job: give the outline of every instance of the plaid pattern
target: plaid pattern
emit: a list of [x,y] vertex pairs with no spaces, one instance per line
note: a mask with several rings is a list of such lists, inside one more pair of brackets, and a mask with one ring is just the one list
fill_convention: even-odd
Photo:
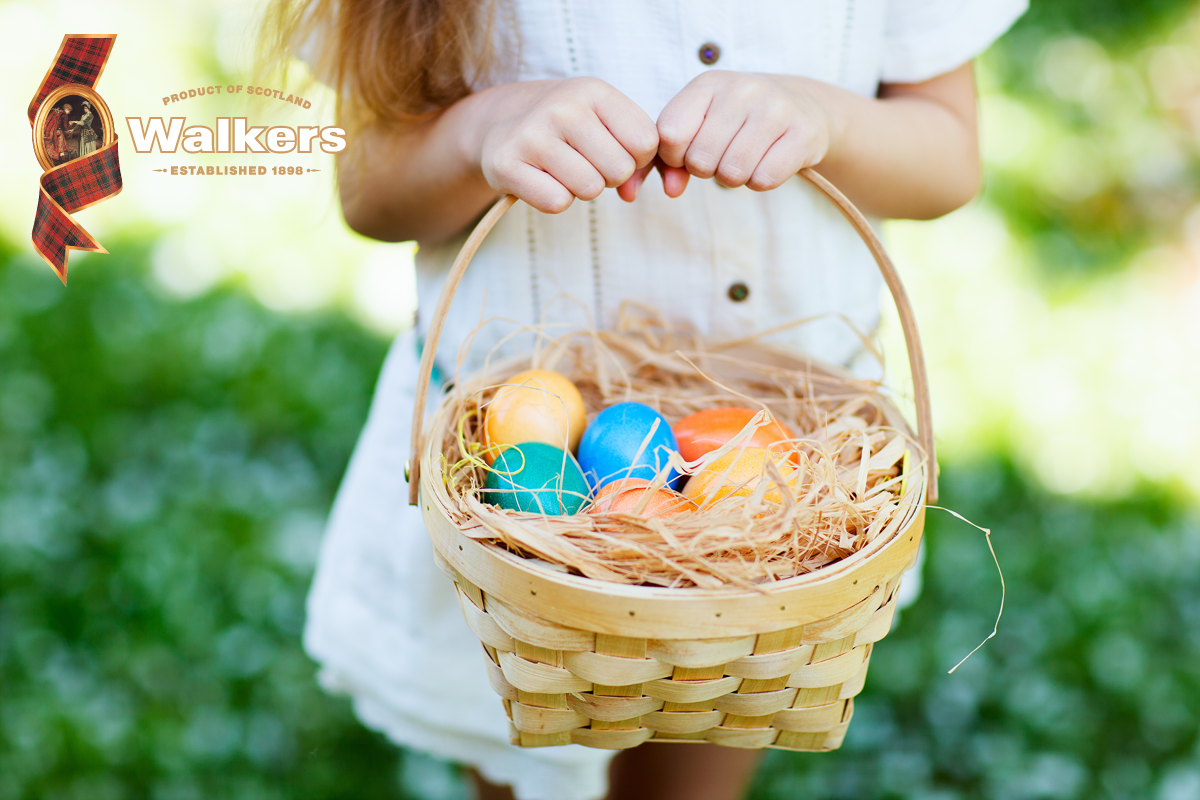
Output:
[[46,193],[67,212],[71,213],[94,204],[121,191],[122,185],[117,147],[115,143],[82,158],[76,159],[43,174],[41,184]]
[[[70,214],[99,202],[118,193],[122,187],[117,145],[115,140],[111,145],[43,173],[32,235],[33,246],[66,284],[68,249],[106,252],[96,239],[71,218]],[[103,37],[65,37],[57,57],[29,108],[29,119],[32,126],[43,102],[54,89],[63,84],[76,83],[92,86],[100,76],[116,35]]]
[[40,196],[33,227],[32,240],[39,253],[56,272],[65,285],[67,278],[67,260],[68,248],[95,251],[103,251],[102,247],[57,204],[43,191]]
[[99,78],[114,42],[116,35],[89,37],[65,37],[55,62],[45,77],[35,97],[28,108],[29,119],[32,124],[43,101],[54,89],[63,84],[76,83],[92,87]]
[[115,142],[109,146],[43,174],[41,181],[41,190],[32,233],[32,241],[38,252],[66,284],[68,248],[105,252],[98,242],[70,217],[70,213],[97,203],[118,193],[122,187],[117,146]]

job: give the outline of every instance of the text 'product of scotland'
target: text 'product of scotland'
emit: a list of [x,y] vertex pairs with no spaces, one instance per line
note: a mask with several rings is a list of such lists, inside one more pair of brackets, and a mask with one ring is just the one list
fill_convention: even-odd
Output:
[[[579,463],[592,487],[597,488],[613,481],[631,477],[652,480],[659,470],[666,466],[671,455],[678,451],[675,437],[667,420],[653,408],[638,402],[626,402],[613,405],[601,411],[586,429],[579,446]],[[676,490],[686,477],[674,471],[666,484]]]

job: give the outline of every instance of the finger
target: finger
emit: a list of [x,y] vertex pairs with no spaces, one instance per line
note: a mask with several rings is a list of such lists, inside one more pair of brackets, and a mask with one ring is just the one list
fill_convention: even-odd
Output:
[[633,202],[636,198],[649,172],[654,168],[652,164],[636,170],[632,176],[626,181],[617,187],[617,192],[619,197],[627,202]]
[[576,126],[564,133],[564,140],[587,160],[602,176],[607,186],[611,187],[621,185],[631,177],[637,167],[634,158],[597,117],[591,120]]
[[713,176],[720,185],[730,188],[739,187],[746,184],[768,151],[787,131],[787,125],[782,123],[751,117],[736,134],[722,156]]
[[766,191],[779,187],[810,162],[810,149],[807,145],[811,137],[801,131],[789,130],[770,147],[756,166],[746,185],[754,191]]
[[554,138],[543,149],[537,161],[533,166],[542,168],[576,197],[585,200],[592,200],[602,192],[606,185],[606,181],[599,171],[580,153],[564,141]]
[[713,96],[711,89],[705,85],[693,81],[668,102],[659,116],[657,127],[659,141],[658,146],[658,154],[665,164],[672,167],[683,167],[685,155],[693,139],[703,124],[711,104]]
[[530,164],[522,163],[511,171],[508,185],[497,188],[508,193],[513,194],[543,213],[558,214],[569,208],[574,199],[574,195],[549,173]]
[[658,133],[654,122],[644,110],[625,95],[608,84],[603,82],[592,105],[597,117],[614,138],[634,160],[637,169],[650,164],[658,150]]
[[671,167],[664,164],[659,167],[662,180],[664,192],[671,198],[677,198],[682,195],[690,179],[690,175],[685,168],[677,167]]
[[710,111],[685,153],[683,166],[693,175],[706,179],[713,177],[720,162],[730,144],[746,122],[745,112],[729,113],[714,113]]

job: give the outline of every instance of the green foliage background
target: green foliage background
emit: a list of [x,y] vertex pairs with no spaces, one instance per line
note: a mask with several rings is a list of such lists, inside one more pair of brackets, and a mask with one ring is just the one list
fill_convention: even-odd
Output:
[[[70,290],[11,243],[0,254],[0,799],[458,798],[467,791],[451,766],[395,749],[354,721],[345,701],[322,694],[298,642],[322,522],[362,424],[387,343],[334,312],[289,316],[266,310],[236,288],[222,288],[185,303],[163,296],[148,277],[149,241],[107,242],[112,254],[72,273]],[[1200,797],[1200,524],[1193,509],[1165,488],[1145,484],[1126,500],[1088,503],[1051,496],[996,451],[969,462],[944,464],[942,503],[992,527],[1009,588],[1000,634],[952,677],[945,671],[992,629],[1000,586],[981,534],[940,512],[929,512],[925,593],[872,658],[871,673],[843,750],[831,755],[771,754],[754,787],[753,798],[1148,798],[1178,800]],[[1071,202],[1046,190],[1032,170],[996,169],[989,176],[988,198],[1021,236],[1039,245],[1048,288],[1122,268],[1129,252],[1162,237],[1196,195],[1194,162],[1172,184],[1148,188],[1115,178],[1098,193]],[[1065,35],[1093,37],[1117,57],[1171,31],[1193,3],[1110,1],[1039,3],[991,57],[1004,92],[1046,115],[1060,129],[1104,143],[1105,132],[1086,111],[1048,95],[1031,66],[1047,43]]]

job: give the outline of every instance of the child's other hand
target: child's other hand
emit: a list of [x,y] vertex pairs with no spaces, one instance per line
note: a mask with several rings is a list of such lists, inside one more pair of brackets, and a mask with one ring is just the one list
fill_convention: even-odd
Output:
[[478,129],[484,133],[475,150],[484,177],[494,190],[514,194],[540,211],[557,214],[567,209],[576,197],[587,201],[595,198],[606,188],[624,185],[638,169],[650,165],[659,147],[656,125],[638,105],[606,82],[595,78],[575,78],[509,84],[488,90],[492,98],[487,116]]
[[695,78],[666,105],[658,119],[659,157],[668,167],[682,168],[663,172],[664,187],[668,195],[677,197],[684,192],[689,175],[714,179],[725,187],[748,186],[757,192],[777,188],[804,167],[817,164],[826,156],[832,136],[830,115],[805,88],[805,80],[790,76],[710,71]]

